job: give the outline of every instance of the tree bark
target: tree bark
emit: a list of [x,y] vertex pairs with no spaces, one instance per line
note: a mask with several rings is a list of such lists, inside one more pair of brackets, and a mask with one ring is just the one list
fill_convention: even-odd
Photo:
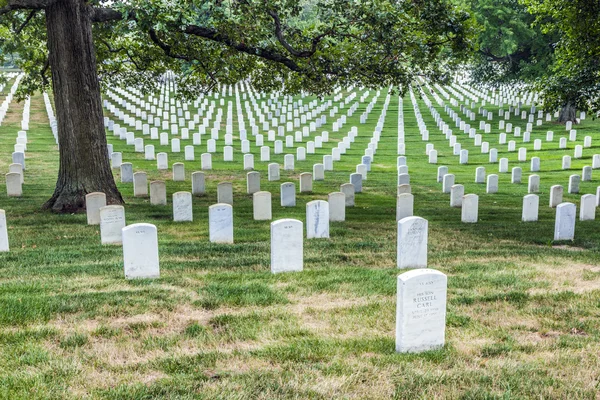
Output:
[[92,34],[91,9],[84,0],[56,0],[48,5],[45,10],[47,31],[47,44],[49,52],[49,63],[51,68],[53,92],[57,114],[60,160],[59,173],[55,191],[52,197],[45,203],[44,207],[58,213],[71,213],[85,210],[85,195],[92,192],[102,192],[106,194],[108,204],[123,204],[123,199],[116,186],[109,162],[106,138],[103,121],[100,86],[98,81],[95,51]]
[[576,110],[574,106],[569,102],[565,103],[567,104],[564,104],[559,113],[559,115],[558,122],[562,123],[566,123],[567,121],[571,121],[576,124]]

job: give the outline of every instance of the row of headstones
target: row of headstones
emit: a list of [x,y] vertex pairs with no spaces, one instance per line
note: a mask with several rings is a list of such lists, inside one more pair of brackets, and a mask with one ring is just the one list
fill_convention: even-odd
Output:
[[[307,114],[295,119],[293,123],[288,123],[286,127],[289,132],[316,117],[318,113],[323,112],[332,105],[332,100],[327,101],[321,106],[314,109],[317,104],[316,100],[301,109],[309,114]],[[143,130],[146,135],[149,129],[149,124],[143,125],[142,121],[136,121],[105,100],[104,105],[108,109],[120,119],[139,130]],[[178,134],[179,127],[185,127],[185,122],[189,120],[188,128],[183,129],[194,129],[195,124],[199,123],[199,119],[204,109],[204,106],[199,110],[199,114],[194,116],[193,122],[189,111],[185,111],[185,117],[179,118],[179,124],[175,124],[171,125],[172,134]],[[156,127],[160,127],[160,118],[149,115],[144,111],[138,109],[135,116],[140,116],[149,122],[153,122]],[[233,122],[231,108],[231,102],[229,102],[228,117],[226,129],[227,133],[233,133]],[[247,109],[252,130],[254,135],[258,133],[258,129],[247,103]],[[245,124],[243,121],[243,115],[241,107],[238,102],[238,122],[241,130],[245,131]],[[325,123],[325,116],[323,115],[315,121],[310,123],[310,127],[313,131],[320,125]],[[209,117],[204,117],[202,128],[207,128],[210,124],[209,120],[214,109],[214,103],[209,109],[208,113]],[[218,131],[220,127],[220,119],[223,112],[219,109],[213,130],[218,136]],[[271,125],[264,120],[264,116],[261,113],[260,120],[263,124],[263,130],[268,131]],[[163,121],[162,125],[163,129],[169,129],[169,121]],[[339,111],[336,106],[330,113],[332,117]],[[358,105],[352,106],[348,113],[351,114]],[[177,122],[176,116],[172,115],[171,122]],[[280,135],[283,135],[283,126],[279,126]],[[155,107],[147,104],[145,109],[152,109]],[[178,114],[183,116],[183,110],[178,108]],[[277,120],[273,119],[273,126],[278,126]],[[285,122],[285,116],[281,115],[280,120]],[[298,110],[294,109],[294,115],[298,115]],[[345,121],[345,115],[340,118]],[[343,108],[344,102],[339,105]],[[309,108],[314,110],[308,113]],[[348,101],[354,97],[351,95]],[[118,104],[123,102],[118,100]]]
[[8,94],[0,106],[0,126],[1,126],[10,105],[18,88],[20,82],[24,77],[23,73],[14,74],[16,73],[10,73],[6,74],[9,79],[14,78],[15,80],[13,84],[10,89]]
[[[91,193],[86,196],[87,217],[89,225],[100,225],[101,240],[102,244],[121,244],[124,239],[122,235],[122,230],[125,226],[125,211],[123,206],[107,206],[103,193]],[[329,238],[329,222],[345,221],[345,197],[343,193],[333,193],[329,195],[329,201],[315,200],[306,204],[306,228],[307,239],[320,238]],[[209,207],[209,241],[215,243],[233,243],[234,239],[233,232],[233,208],[230,204],[218,203]],[[192,221],[191,193],[187,192],[178,192],[173,195],[173,212],[175,221]],[[271,194],[267,192],[259,192],[254,194],[254,204],[253,208],[255,220],[271,220]]]

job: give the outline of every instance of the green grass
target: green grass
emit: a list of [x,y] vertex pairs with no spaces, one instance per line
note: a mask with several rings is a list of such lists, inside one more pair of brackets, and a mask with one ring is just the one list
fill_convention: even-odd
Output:
[[[345,223],[332,223],[330,240],[304,240],[304,272],[272,276],[269,270],[269,221],[252,221],[252,198],[245,194],[245,174],[237,140],[234,163],[222,162],[222,153],[213,154],[213,172],[207,172],[207,195],[193,199],[194,223],[173,223],[171,207],[151,207],[147,198],[134,198],[132,185],[117,183],[126,200],[126,223],[148,222],[158,226],[161,276],[158,280],[125,281],[120,246],[101,246],[98,227],[87,226],[85,215],[55,215],[39,210],[42,203],[51,196],[58,169],[58,154],[48,125],[41,95],[33,96],[23,198],[0,197],[0,206],[7,213],[11,251],[0,256],[0,399],[105,399],[314,398],[423,398],[497,399],[530,398],[596,398],[600,388],[600,266],[598,221],[577,221],[574,242],[553,244],[554,212],[547,204],[551,184],[565,185],[565,199],[578,205],[580,194],[596,192],[597,170],[592,182],[582,182],[579,196],[566,193],[568,177],[590,164],[593,153],[600,153],[600,123],[589,118],[577,128],[579,145],[587,134],[595,138],[580,160],[573,159],[571,171],[561,170],[561,155],[573,153],[573,141],[567,150],[558,150],[558,137],[567,136],[563,126],[548,122],[533,130],[530,143],[516,143],[542,159],[539,222],[521,223],[522,198],[527,192],[528,163],[517,163],[517,152],[505,153],[506,146],[497,145],[498,123],[496,108],[493,133],[483,138],[510,160],[509,167],[523,167],[523,184],[510,184],[510,174],[500,174],[499,194],[487,195],[484,185],[474,183],[475,167],[485,165],[488,174],[498,171],[462,134],[458,139],[469,152],[469,165],[459,165],[422,100],[418,104],[438,153],[438,165],[428,165],[409,96],[404,99],[407,154],[416,214],[429,220],[429,265],[449,275],[446,346],[441,350],[414,355],[395,354],[396,228],[395,220],[396,156],[398,98],[392,96],[374,165],[354,208],[347,208]],[[331,133],[331,116],[326,127],[332,139],[321,151],[296,164],[296,171],[281,171],[281,182],[267,182],[267,167],[252,144],[262,189],[273,193],[273,219],[290,218],[305,219],[305,203],[324,198],[348,180],[369,141],[385,99],[383,90],[365,126],[357,122],[367,103],[363,103],[339,133]],[[296,208],[279,207],[279,184],[290,181],[298,183],[298,174],[310,170],[352,126],[359,126],[358,139],[322,182],[314,182],[313,193],[298,194]],[[216,202],[216,186],[221,180],[234,182],[234,245],[211,244],[208,240],[208,206]],[[459,209],[452,209],[435,178],[439,165],[447,165],[466,192],[480,195],[478,224],[461,224]],[[174,191],[191,190],[190,173],[200,169],[200,156],[206,145],[206,136],[194,162],[185,162],[187,182],[172,182],[169,172],[157,172],[155,161],[146,161],[110,133],[108,139],[138,171],[148,172],[149,180],[166,179],[169,198]],[[0,128],[0,170],[7,171],[22,112],[22,104],[12,103],[6,120]],[[542,138],[544,150],[533,153],[533,140]],[[183,154],[169,154],[169,164],[183,161]],[[555,130],[554,143],[545,142],[545,131]],[[145,138],[158,152],[171,150]],[[271,162],[283,163],[283,155],[271,155]],[[524,127],[526,122],[512,116],[510,122]]]

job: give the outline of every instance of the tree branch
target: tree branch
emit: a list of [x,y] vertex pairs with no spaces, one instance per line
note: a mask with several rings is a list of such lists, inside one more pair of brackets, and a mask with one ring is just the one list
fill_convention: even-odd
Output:
[[238,43],[224,34],[222,34],[211,28],[206,28],[194,25],[188,25],[183,32],[184,33],[200,37],[221,43],[238,51],[282,64],[291,70],[297,72],[301,72],[303,69],[295,62],[291,59],[277,52],[269,49],[251,46],[242,43]]
[[323,38],[330,33],[324,33],[316,37],[312,41],[312,46],[310,50],[297,50],[292,47],[284,38],[280,19],[278,14],[272,11],[268,11],[268,14],[273,18],[275,25],[275,35],[278,41],[288,52],[294,56],[302,58],[307,58],[313,55],[316,51],[318,44]]
[[135,20],[135,11],[128,11],[125,16],[120,12],[116,10],[109,8],[101,8],[93,7],[91,18],[92,22],[106,22],[127,19],[131,20]]
[[21,32],[28,24],[38,11],[39,10],[35,9],[31,11],[23,23],[16,29],[14,33],[15,35],[19,35]]
[[172,53],[172,46],[168,45],[158,38],[156,31],[151,27],[148,32],[151,39],[154,43],[164,51],[165,55],[172,58],[179,59],[186,61],[191,61],[190,57],[178,54]]
[[44,9],[48,5],[51,0],[9,0],[7,5],[3,7],[0,7],[0,15],[6,14],[16,10],[35,10]]

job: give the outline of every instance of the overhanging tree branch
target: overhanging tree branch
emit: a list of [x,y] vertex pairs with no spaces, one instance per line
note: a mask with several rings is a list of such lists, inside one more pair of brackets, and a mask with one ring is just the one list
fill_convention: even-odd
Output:
[[36,10],[43,9],[54,0],[9,0],[7,5],[0,8],[0,16],[17,10]]

